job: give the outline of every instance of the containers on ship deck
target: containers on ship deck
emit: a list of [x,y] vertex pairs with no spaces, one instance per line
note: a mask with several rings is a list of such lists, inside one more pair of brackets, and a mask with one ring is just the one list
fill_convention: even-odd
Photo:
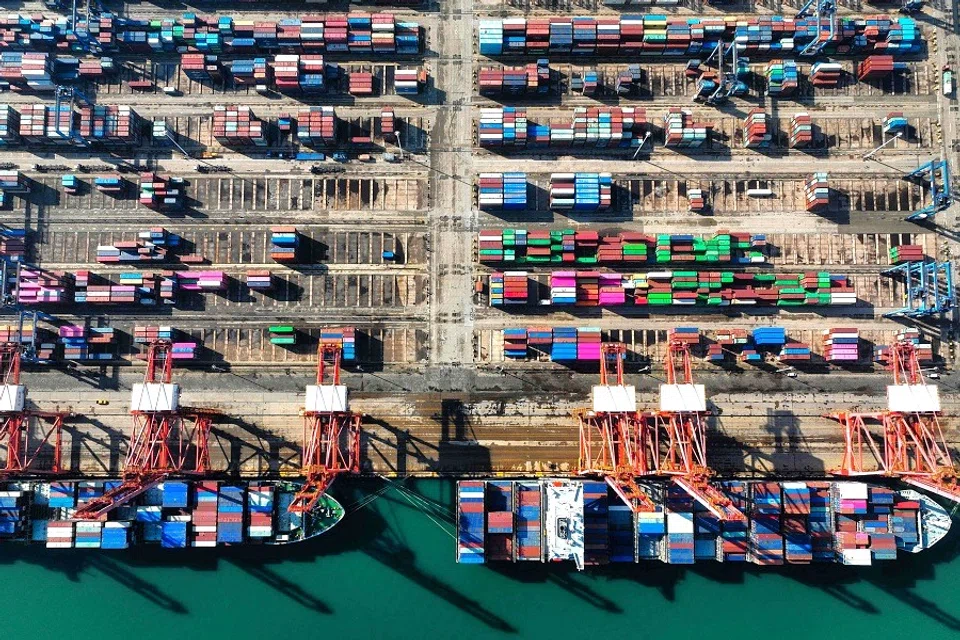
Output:
[[485,562],[484,536],[484,483],[480,481],[459,481],[458,486],[458,549],[457,562],[468,564],[481,564]]
[[487,558],[492,561],[509,561],[513,560],[514,538],[514,500],[513,481],[489,481],[485,483],[486,497],[485,505],[487,526],[485,544]]
[[[920,541],[919,502],[905,499],[892,489],[857,482],[751,481],[726,481],[711,483],[746,517],[742,520],[722,521],[676,483],[666,481],[641,483],[641,488],[656,506],[634,513],[605,482],[585,480],[565,481],[583,496],[581,511],[571,512],[573,517],[583,516],[584,565],[655,560],[673,564],[691,564],[696,561],[749,562],[760,565],[807,564],[814,562],[840,562],[848,564],[869,564],[876,560],[895,559],[897,550],[911,548]],[[494,480],[458,482],[458,558],[467,564],[489,561],[544,561],[542,538],[545,526],[561,526],[561,521],[542,523],[543,489],[558,482],[554,480],[524,481]]]
[[217,499],[217,520],[216,543],[221,544],[241,543],[244,539],[243,533],[244,519],[244,492],[242,487],[234,485],[221,485]]
[[608,511],[608,486],[605,482],[583,481],[584,542],[584,564],[589,565],[602,565],[610,562]]
[[516,539],[517,549],[516,560],[527,561],[542,561],[542,541],[541,537],[542,525],[542,490],[539,483],[531,482],[517,482],[516,486],[517,496],[517,516],[516,520],[517,530]]

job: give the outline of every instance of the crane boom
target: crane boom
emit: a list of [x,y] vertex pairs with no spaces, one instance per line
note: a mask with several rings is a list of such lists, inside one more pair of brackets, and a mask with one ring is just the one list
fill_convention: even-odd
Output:
[[723,521],[746,521],[745,515],[734,506],[731,499],[711,484],[710,480],[714,474],[707,461],[707,427],[704,419],[707,414],[705,392],[703,386],[694,383],[689,347],[681,341],[673,340],[669,345],[665,359],[666,383],[660,386],[660,409],[655,415],[657,433],[662,435],[662,444],[658,461],[658,473],[673,476],[675,482],[714,515]]

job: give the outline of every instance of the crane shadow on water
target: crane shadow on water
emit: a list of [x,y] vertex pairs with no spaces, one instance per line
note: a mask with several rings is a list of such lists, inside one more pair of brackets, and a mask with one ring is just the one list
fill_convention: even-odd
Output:
[[2,554],[3,561],[9,563],[24,562],[42,567],[52,572],[59,572],[69,581],[79,584],[83,582],[86,574],[98,573],[122,586],[156,606],[171,613],[181,615],[188,614],[189,610],[184,602],[165,592],[154,583],[141,577],[126,563],[120,559],[125,557],[118,555],[108,555],[97,550],[92,552],[80,550],[51,552],[43,548],[23,548]]

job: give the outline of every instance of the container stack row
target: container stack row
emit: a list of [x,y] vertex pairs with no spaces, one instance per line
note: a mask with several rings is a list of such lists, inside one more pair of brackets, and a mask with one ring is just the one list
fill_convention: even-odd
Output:
[[490,304],[494,306],[527,304],[529,296],[528,276],[527,272],[503,272],[490,274]]
[[458,485],[458,562],[468,564],[481,564],[485,562],[484,536],[485,532],[484,521],[484,483],[480,481],[460,481]]
[[301,144],[312,145],[330,145],[335,143],[337,138],[337,119],[334,108],[329,106],[314,106],[299,109],[297,116],[297,139]]
[[789,148],[804,148],[813,142],[813,134],[812,121],[810,115],[805,112],[801,112],[794,115],[791,119],[789,135]]
[[860,81],[866,81],[882,79],[898,71],[903,71],[907,69],[907,64],[902,62],[895,62],[893,55],[871,55],[857,64],[857,76]]
[[354,96],[363,97],[368,97],[374,94],[374,84],[373,74],[368,72],[351,72],[348,79],[349,85],[349,93]]
[[823,331],[824,358],[829,362],[836,363],[857,362],[859,358],[859,330],[855,328],[832,328]]
[[[932,344],[924,339],[918,328],[914,327],[910,327],[900,330],[896,335],[897,342],[909,342],[913,344],[920,362],[933,362],[933,356]],[[886,365],[891,365],[890,345],[875,345],[874,350],[874,361]]]
[[550,209],[562,210],[593,211],[609,209],[613,202],[613,181],[611,173],[598,173],[578,172],[576,173],[555,173],[550,175]]
[[824,61],[818,61],[813,64],[811,68],[810,79],[812,85],[817,88],[823,88],[825,89],[838,87],[841,79],[844,73],[843,67],[840,63]]
[[605,565],[610,561],[609,546],[609,526],[608,487],[605,482],[585,481],[583,485],[584,535],[584,548],[585,554],[584,561],[586,565]]
[[140,117],[130,106],[95,105],[83,107],[79,110],[79,125],[78,130],[81,137],[90,143],[134,145],[140,143],[143,123]]
[[147,241],[135,240],[137,241],[122,241],[109,245],[98,245],[96,259],[98,263],[110,264],[125,263],[161,262],[166,260],[168,256],[166,248]]
[[[38,92],[54,91],[56,85],[52,76],[51,56],[45,52],[32,52],[6,51],[0,54],[0,80],[7,82],[14,86]],[[7,42],[4,25],[0,24],[0,40]]]
[[526,358],[531,352],[549,355],[551,361],[560,362],[580,360],[600,360],[601,355],[602,333],[599,327],[532,327],[528,328],[508,328],[503,330],[504,348],[505,356],[513,358]]
[[245,275],[245,284],[251,289],[256,290],[267,291],[272,289],[274,284],[272,273],[268,270],[248,270]]
[[26,242],[26,230],[21,228],[4,228],[0,230],[0,256],[11,262],[16,262],[21,260],[26,253],[27,249]]
[[9,276],[13,291],[18,302],[22,304],[58,304],[72,301],[72,284],[68,278],[59,273],[43,271],[39,269],[23,267],[19,271],[19,279],[15,273]]
[[767,95],[778,97],[785,97],[794,95],[799,85],[799,76],[797,64],[794,60],[775,59],[769,62],[766,69],[767,90]]
[[[275,51],[298,52],[347,52],[365,54],[389,54],[414,55],[420,53],[421,31],[418,23],[398,20],[390,13],[365,13],[331,14],[265,21],[256,21],[226,16],[208,18],[187,12],[179,18],[150,19],[146,20],[104,15],[91,21],[89,31],[104,51],[142,52],[173,52],[182,47],[192,48],[203,53],[253,53]],[[69,47],[74,39],[73,30],[66,19],[52,21],[41,16],[29,16],[12,14],[0,20],[0,40],[15,48],[42,49]],[[12,55],[7,59],[12,67],[23,64],[20,58]]]
[[486,538],[486,556],[491,561],[511,561],[514,556],[514,500],[513,481],[491,481],[486,483],[486,492],[485,501],[487,525]]
[[[675,56],[693,56],[707,53],[717,40],[735,42],[741,54],[789,55],[818,38],[822,24],[814,17],[794,19],[782,16],[762,16],[734,19],[719,17],[686,17],[649,14],[614,17],[569,17],[484,19],[479,21],[480,54],[490,56],[559,53],[610,55],[621,53]],[[921,41],[914,19],[903,17],[876,16],[864,18],[841,17],[833,37],[822,49],[823,54],[869,53],[883,51],[903,55],[920,51]]]
[[19,134],[24,141],[35,143],[68,145],[73,143],[73,136],[76,129],[76,114],[68,104],[59,106],[42,104],[23,105],[20,110]]
[[748,148],[766,148],[771,146],[773,139],[772,132],[769,126],[769,121],[768,116],[762,109],[754,109],[749,112],[744,120],[742,132],[744,146]]
[[422,69],[397,69],[394,74],[394,90],[399,95],[417,95],[426,81],[426,72]]
[[695,560],[695,530],[693,513],[694,507],[694,501],[682,488],[675,484],[669,484],[667,490],[665,515],[666,529],[666,537],[661,559],[670,564],[693,564]]
[[478,207],[485,210],[492,209],[512,210],[517,211],[527,209],[527,180],[526,173],[520,172],[507,172],[505,173],[483,173],[479,174],[478,199]]
[[273,325],[268,328],[269,343],[273,345],[284,346],[291,346],[296,344],[297,334],[295,328],[291,325]]
[[116,338],[114,329],[110,327],[88,327],[73,325],[65,325],[58,328],[59,339],[63,346],[63,358],[67,360],[90,361],[114,359],[115,355]]
[[247,87],[252,86],[262,90],[267,88],[270,83],[271,77],[271,67],[268,65],[266,56],[253,58],[237,59],[232,61],[230,65],[230,73],[236,86]]
[[134,327],[134,342],[138,344],[147,344],[158,341],[172,341],[175,337],[175,330],[170,326],[145,325],[143,326],[138,325]]
[[[852,305],[856,303],[856,293],[847,276],[820,272],[789,274],[689,271],[666,271],[627,275],[588,271],[553,272],[549,277],[551,293],[549,304],[560,305],[597,306],[598,302],[588,293],[597,282],[605,294],[599,298],[599,306],[626,304],[635,306],[694,305],[721,306],[739,305],[790,306]],[[496,306],[506,303],[523,304],[528,302],[527,272],[509,272],[509,283],[505,297],[503,273],[491,274],[490,304]]]
[[224,79],[223,66],[219,56],[211,54],[195,53],[182,53],[180,61],[180,67],[187,77],[196,82],[220,82]]
[[906,134],[909,130],[909,122],[902,112],[890,112],[884,119],[882,125],[883,133],[889,135],[895,135],[899,133]]
[[665,146],[681,148],[695,148],[703,146],[707,143],[713,123],[695,121],[692,111],[672,106],[664,117],[663,125],[665,136]]
[[778,359],[785,364],[789,364],[807,362],[811,361],[812,353],[809,344],[794,342],[790,342],[783,346],[779,354]]
[[489,147],[523,147],[527,145],[528,127],[526,108],[522,107],[500,107],[498,108],[484,108],[480,110],[480,117],[478,133],[478,139],[480,146]]
[[687,188],[688,209],[695,213],[706,211],[706,198],[703,190],[699,188]]
[[906,262],[924,261],[925,255],[922,245],[911,244],[909,245],[899,245],[890,248],[888,253],[891,264],[898,264]]
[[149,208],[159,210],[177,210],[183,208],[184,198],[182,180],[159,175],[151,172],[145,172],[140,174],[139,191],[139,203]]
[[505,95],[515,96],[531,94],[546,94],[549,89],[550,72],[547,60],[541,60],[535,63],[528,64],[524,67],[493,69],[481,69],[478,76],[479,92],[483,95]]
[[320,338],[320,342],[324,344],[333,344],[341,346],[341,357],[343,361],[353,362],[356,358],[356,330],[352,327],[347,327],[343,328],[325,328],[321,330]]
[[815,172],[804,184],[804,192],[805,204],[807,211],[818,211],[829,207],[830,201],[830,189],[828,179],[828,174],[825,172]]
[[227,145],[244,145],[267,146],[267,133],[264,121],[256,117],[249,106],[227,105],[215,105],[213,115],[213,134],[220,143]]
[[19,142],[20,122],[20,113],[8,104],[0,104],[0,146],[14,145]]
[[526,561],[542,561],[541,535],[542,529],[541,513],[542,509],[542,489],[538,483],[517,483],[517,560]]
[[275,226],[270,228],[271,234],[270,257],[277,262],[284,263],[296,262],[300,236],[295,226]]
[[301,93],[309,95],[321,93],[326,89],[324,56],[316,54],[281,54],[274,57],[273,63],[275,86],[281,93]]

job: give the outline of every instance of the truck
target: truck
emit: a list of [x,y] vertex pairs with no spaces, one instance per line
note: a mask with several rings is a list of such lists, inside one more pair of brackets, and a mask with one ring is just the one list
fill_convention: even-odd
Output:
[[300,161],[323,161],[326,159],[326,155],[324,153],[314,152],[298,152],[295,156],[295,160]]
[[949,66],[944,66],[942,72],[942,92],[945,97],[951,97],[954,92],[954,76],[952,70]]
[[332,158],[334,161],[343,163],[348,162],[348,157],[346,153],[342,152],[336,152],[332,154]]

